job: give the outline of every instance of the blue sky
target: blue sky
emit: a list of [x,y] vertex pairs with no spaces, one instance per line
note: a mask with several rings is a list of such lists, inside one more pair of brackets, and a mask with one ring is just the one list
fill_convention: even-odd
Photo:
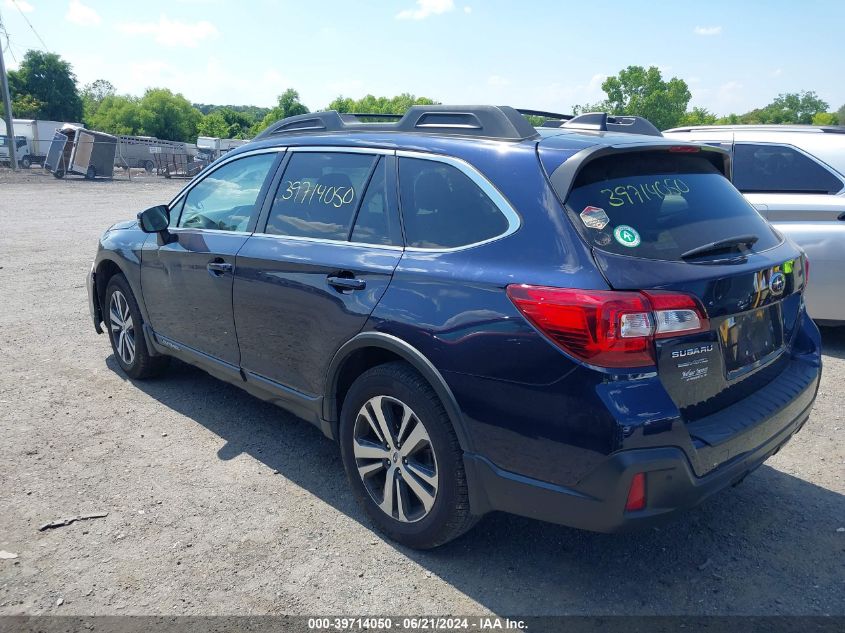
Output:
[[327,105],[335,96],[392,95],[405,91],[453,103],[492,103],[568,112],[574,104],[599,101],[604,77],[632,64],[659,66],[665,77],[678,76],[689,83],[693,102],[722,115],[768,104],[778,93],[813,89],[835,109],[845,103],[845,2],[823,0],[767,1],[680,0],[622,1],[395,0],[388,2],[248,0],[0,0],[0,14],[12,42],[6,63],[13,69],[27,48],[43,48],[24,15],[49,49],[71,62],[82,84],[104,77],[121,91],[139,95],[148,86],[166,86],[196,102],[270,106],[285,88],[294,87],[312,110]]

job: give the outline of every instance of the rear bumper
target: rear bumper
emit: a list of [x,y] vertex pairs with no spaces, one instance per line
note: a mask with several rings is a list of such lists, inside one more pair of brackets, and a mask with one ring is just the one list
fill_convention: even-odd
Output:
[[[478,514],[498,510],[582,529],[603,532],[617,532],[651,525],[698,504],[711,495],[741,480],[782,447],[803,425],[809,417],[818,385],[817,379],[792,403],[767,419],[765,426],[776,431],[754,448],[734,456],[702,476],[697,476],[689,459],[682,449],[675,447],[648,448],[619,451],[611,455],[572,487],[565,487],[522,476],[499,468],[482,456],[466,453],[464,460],[470,492],[470,502],[473,513]],[[626,514],[624,509],[631,480],[639,472],[646,472],[646,509]]]

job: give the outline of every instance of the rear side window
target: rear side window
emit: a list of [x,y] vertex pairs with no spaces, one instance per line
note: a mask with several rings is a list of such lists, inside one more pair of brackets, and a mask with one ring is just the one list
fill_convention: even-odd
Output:
[[379,157],[371,154],[328,152],[296,152],[292,156],[286,168],[275,196],[265,232],[269,234],[339,240],[347,240],[356,211],[360,204],[363,190]]
[[430,160],[409,158],[400,158],[399,167],[401,205],[407,246],[423,248],[452,248],[478,243],[501,235],[509,229],[508,220],[499,208],[472,179],[454,166]]
[[734,151],[733,182],[740,191],[748,193],[763,192],[796,193],[815,193],[834,194],[843,189],[843,182],[823,166],[790,146],[781,145],[736,143]]
[[402,241],[400,223],[395,203],[391,204],[391,200],[395,201],[395,194],[389,197],[387,188],[386,167],[387,161],[383,156],[379,161],[368,185],[357,215],[350,241],[370,244],[393,245],[401,245]]
[[613,253],[657,260],[680,260],[682,254],[702,245],[739,236],[755,235],[758,239],[751,250],[760,251],[777,245],[780,240],[767,223],[710,161],[699,155],[662,152],[633,152],[606,156],[592,161],[578,175],[565,206],[573,222],[589,244],[598,249]]

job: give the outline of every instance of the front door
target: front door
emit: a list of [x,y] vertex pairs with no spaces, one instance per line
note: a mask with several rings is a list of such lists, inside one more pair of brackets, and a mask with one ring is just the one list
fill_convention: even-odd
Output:
[[171,207],[171,239],[167,242],[157,235],[150,235],[142,252],[141,284],[151,326],[158,336],[235,366],[240,362],[232,308],[232,288],[237,254],[254,229],[269,175],[280,154],[273,151],[245,156],[224,163],[197,182]]
[[241,366],[251,380],[255,375],[307,395],[321,395],[329,362],[339,347],[361,330],[386,289],[402,253],[398,207],[391,174],[396,171],[393,152],[313,151],[302,148],[290,151],[290,159],[280,179],[266,218],[261,219],[257,231],[238,253],[233,302],[241,354]]

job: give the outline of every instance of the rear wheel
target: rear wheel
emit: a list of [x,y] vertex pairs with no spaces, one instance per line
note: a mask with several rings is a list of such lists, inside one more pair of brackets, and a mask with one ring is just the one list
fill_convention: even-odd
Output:
[[378,528],[392,539],[410,547],[427,549],[439,546],[461,535],[475,523],[476,518],[470,515],[467,488],[461,449],[445,410],[429,384],[407,364],[399,362],[377,366],[362,374],[352,385],[343,403],[340,426],[340,440],[344,466],[355,498]]
[[154,163],[149,160],[147,160],[143,162],[143,167],[147,173],[152,173],[155,167]]
[[58,179],[62,179],[63,178],[65,174],[64,170],[60,168],[60,169],[55,170],[53,173],[54,177]]
[[106,289],[104,307],[106,325],[115,357],[122,370],[132,379],[143,379],[157,375],[165,368],[169,360],[168,356],[150,356],[143,333],[143,321],[136,301],[127,281],[121,274],[111,277]]

